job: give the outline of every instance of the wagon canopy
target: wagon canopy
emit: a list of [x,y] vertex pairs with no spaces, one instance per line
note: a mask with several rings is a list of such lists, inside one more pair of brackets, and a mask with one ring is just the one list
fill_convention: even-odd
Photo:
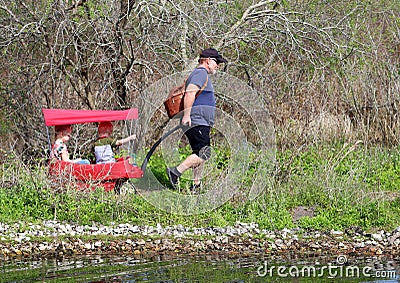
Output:
[[56,109],[46,109],[44,108],[42,109],[46,126],[50,126],[72,124],[79,124],[95,122],[113,121],[122,120],[138,120],[138,108],[133,108],[125,110],[78,110]]

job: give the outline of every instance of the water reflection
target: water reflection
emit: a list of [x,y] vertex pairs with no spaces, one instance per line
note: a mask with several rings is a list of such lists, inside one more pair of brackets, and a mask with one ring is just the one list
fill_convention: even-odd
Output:
[[0,282],[86,282],[90,283],[101,282],[107,283],[114,282],[215,282],[344,282],[400,282],[400,264],[396,259],[383,257],[348,257],[344,255],[334,256],[301,257],[293,255],[281,256],[255,255],[237,258],[228,255],[212,254],[189,257],[157,256],[149,258],[144,258],[136,256],[112,257],[93,256],[39,260],[3,260],[2,265]]

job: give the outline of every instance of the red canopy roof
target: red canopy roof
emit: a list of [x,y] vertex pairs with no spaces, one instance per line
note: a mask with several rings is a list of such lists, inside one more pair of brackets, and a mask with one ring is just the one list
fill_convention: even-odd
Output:
[[72,124],[78,124],[94,122],[110,121],[123,120],[134,120],[138,119],[138,108],[133,108],[126,110],[78,110],[56,109],[46,109],[44,108],[42,109],[46,126],[50,126]]

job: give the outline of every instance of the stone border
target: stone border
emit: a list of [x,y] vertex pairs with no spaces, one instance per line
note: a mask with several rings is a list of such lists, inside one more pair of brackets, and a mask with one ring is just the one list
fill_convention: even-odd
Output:
[[[159,223],[156,227],[125,224],[119,224],[112,226],[96,225],[84,226],[62,223],[55,221],[45,221],[41,224],[22,223],[8,224],[0,223],[0,253],[4,258],[27,257],[52,258],[52,257],[95,254],[100,255],[125,254],[141,256],[152,256],[156,254],[186,255],[190,254],[215,252],[241,256],[256,254],[274,255],[288,252],[304,256],[319,255],[333,255],[337,254],[353,256],[377,256],[381,255],[394,256],[400,255],[400,227],[391,232],[380,231],[372,234],[364,231],[357,227],[352,227],[343,231],[306,231],[298,228],[273,231],[259,229],[257,223],[237,223],[233,226],[223,227],[191,228],[180,225],[163,227]],[[45,238],[50,240],[42,241],[34,240],[40,238]]]

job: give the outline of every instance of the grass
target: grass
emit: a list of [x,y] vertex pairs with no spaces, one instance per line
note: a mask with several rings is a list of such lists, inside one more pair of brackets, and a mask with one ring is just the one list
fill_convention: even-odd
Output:
[[[277,165],[274,181],[267,191],[253,200],[248,200],[235,196],[214,210],[194,215],[182,215],[165,212],[155,207],[138,194],[117,195],[105,192],[100,188],[94,191],[82,192],[71,189],[56,191],[52,189],[46,175],[46,168],[42,166],[27,167],[13,157],[1,165],[0,222],[11,223],[19,221],[34,222],[46,219],[72,222],[84,225],[95,223],[129,223],[137,225],[157,225],[170,226],[180,224],[193,227],[234,225],[237,221],[258,223],[260,227],[271,230],[295,227],[307,229],[342,229],[352,226],[358,226],[367,230],[392,229],[397,228],[400,218],[400,198],[398,192],[400,185],[400,148],[367,148],[359,144],[351,145],[339,143],[333,144],[314,145],[300,152],[294,151],[279,152],[276,159]],[[297,222],[293,221],[290,211],[297,206],[314,207],[316,216],[300,218]],[[155,155],[149,166],[160,179],[161,183],[168,184],[163,173],[165,169],[161,156]],[[218,160],[219,170],[223,170],[222,161]],[[243,180],[243,184],[249,184],[248,180]],[[244,178],[252,178],[251,173]],[[244,186],[243,191],[249,189]]]

